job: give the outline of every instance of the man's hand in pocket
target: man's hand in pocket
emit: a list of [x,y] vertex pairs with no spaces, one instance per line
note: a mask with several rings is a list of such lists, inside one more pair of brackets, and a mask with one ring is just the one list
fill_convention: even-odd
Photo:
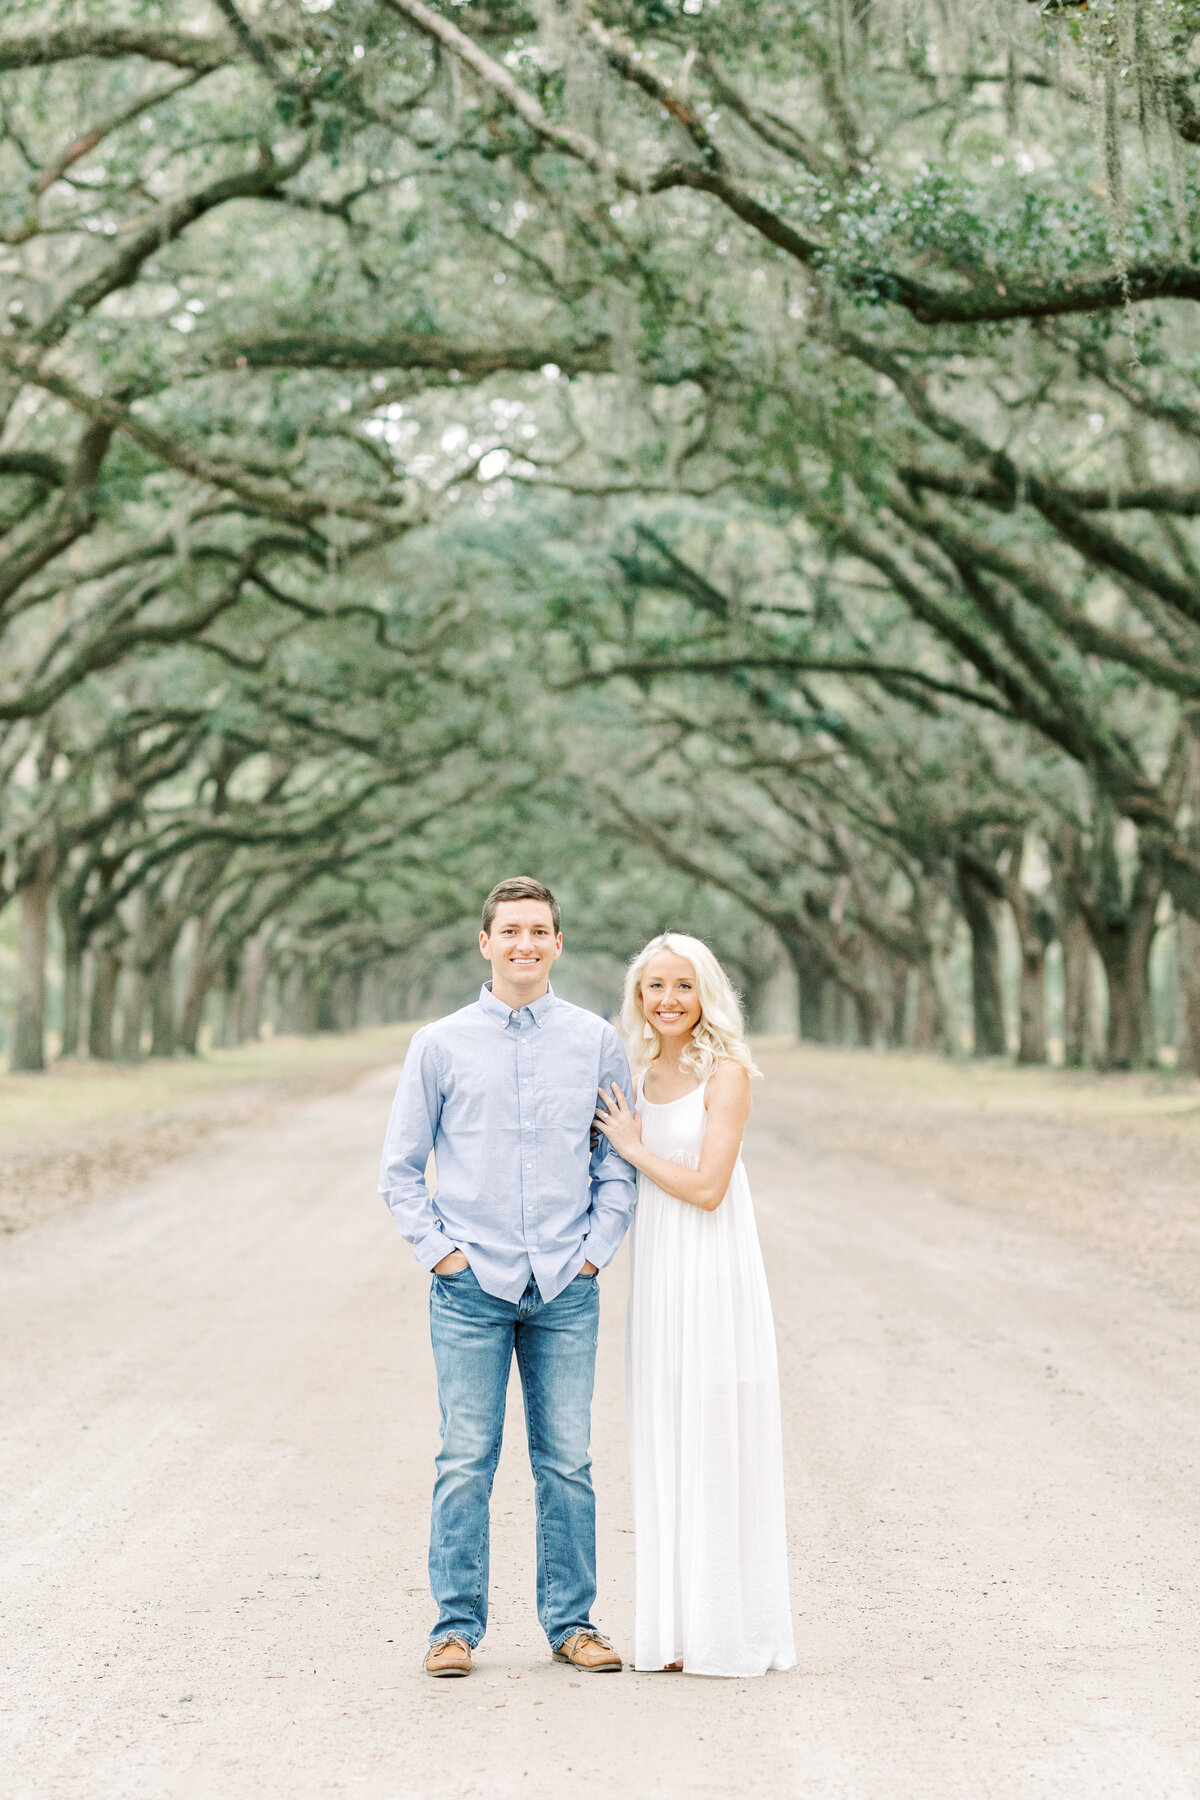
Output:
[[464,1253],[456,1249],[450,1253],[434,1266],[433,1273],[437,1275],[447,1275],[460,1272],[469,1266],[467,1258]]

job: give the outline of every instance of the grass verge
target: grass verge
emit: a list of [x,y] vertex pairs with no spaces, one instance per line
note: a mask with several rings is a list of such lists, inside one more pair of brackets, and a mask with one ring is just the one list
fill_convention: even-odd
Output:
[[769,1081],[755,1103],[803,1153],[858,1158],[886,1167],[957,1203],[1018,1216],[1111,1256],[1190,1303],[1200,1302],[1200,1083],[1162,1073],[1100,1074],[983,1063],[955,1064],[930,1056],[843,1051],[765,1043],[755,1048]]
[[400,1060],[413,1027],[406,1024],[317,1037],[278,1037],[196,1058],[149,1061],[132,1067],[85,1062],[60,1062],[41,1075],[0,1076],[0,1231],[11,1232],[142,1178],[160,1164],[187,1153],[220,1128],[250,1122],[278,1106],[313,1093],[334,1091],[353,1082],[366,1068]]

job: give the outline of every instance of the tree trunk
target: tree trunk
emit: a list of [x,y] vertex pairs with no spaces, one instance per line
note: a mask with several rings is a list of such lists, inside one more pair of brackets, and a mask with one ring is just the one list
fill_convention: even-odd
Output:
[[1104,1059],[1106,1068],[1129,1069],[1144,1066],[1148,1057],[1147,1025],[1149,992],[1149,960],[1156,930],[1157,902],[1163,882],[1143,866],[1134,885],[1139,891],[1122,915],[1105,917],[1096,912],[1090,923],[1091,936],[1103,966],[1107,990],[1108,1012]]
[[908,1040],[909,1047],[920,1050],[930,1050],[945,1047],[946,1033],[941,998],[931,961],[922,961],[913,970],[912,977],[914,989]]
[[825,978],[821,985],[820,1024],[820,1041],[825,1044],[840,1045],[844,1043],[848,1034],[844,1023],[842,1002],[846,992],[831,978]]
[[325,975],[317,975],[316,983],[315,1031],[320,1032],[336,1031],[336,1021],[334,1010],[333,980]]
[[798,1022],[798,1035],[803,1040],[815,1043],[825,1042],[822,997],[826,978],[823,970],[818,968],[804,950],[790,939],[785,939],[785,946],[796,974],[799,1017]]
[[13,1071],[38,1072],[45,1069],[45,1015],[46,983],[45,974],[49,912],[56,858],[53,848],[48,846],[37,855],[33,877],[20,888],[13,1038],[10,1066]]
[[851,996],[857,1041],[860,1046],[866,1048],[873,1048],[875,1041],[876,1021],[875,1010],[867,996],[857,993]]
[[189,972],[188,983],[179,1031],[179,1048],[187,1055],[197,1055],[199,1031],[203,1022],[206,999],[214,973],[209,958],[211,939],[211,910],[207,908],[197,921],[197,927]]
[[114,1051],[113,1020],[121,963],[119,955],[114,947],[107,946],[95,952],[88,1025],[88,1055],[97,1060],[112,1060]]
[[1136,909],[1130,919],[1099,933],[1096,945],[1105,974],[1108,1008],[1104,1064],[1110,1069],[1130,1069],[1145,1066],[1149,1051],[1146,1028],[1149,981],[1149,959],[1155,932],[1154,905],[1144,905]]
[[1118,846],[1117,822],[1110,804],[1098,800],[1086,890],[1079,896],[1091,939],[1103,966],[1107,990],[1108,1010],[1104,1063],[1109,1068],[1124,1069],[1142,1066],[1147,1057],[1149,982],[1149,959],[1157,927],[1157,911],[1164,884],[1162,848],[1139,835],[1128,881]]
[[1020,956],[1018,1006],[1018,1063],[1027,1065],[1042,1064],[1046,1061],[1045,967],[1047,953],[1054,936],[1054,920],[1037,896],[1024,888],[1018,875],[1010,884],[1010,904],[1017,930]]
[[1027,886],[1023,878],[1028,846],[1028,835],[1023,831],[1013,835],[1009,843],[1007,863],[1002,876],[1003,886],[1016,930],[1020,957],[1018,991],[1018,1064],[1040,1064],[1046,1061],[1045,998],[1045,959],[1055,933],[1054,918],[1038,892]]
[[60,1058],[74,1058],[78,1056],[82,1023],[83,1005],[83,945],[77,940],[67,942],[64,947],[62,1011],[62,1038]]
[[332,982],[330,1000],[330,1016],[332,1029],[339,1032],[347,1029],[350,1006],[350,977],[348,973],[342,973]]
[[[318,1017],[320,1006],[320,998],[316,975],[306,972],[299,983],[297,1013],[298,1020],[297,1029],[301,1035],[312,1035],[318,1028]],[[424,1016],[423,1002],[417,1009],[414,1016],[420,1017]]]
[[217,1035],[218,1045],[223,1048],[233,1047],[238,1042],[237,1031],[239,1003],[240,959],[235,953],[226,953],[221,965],[222,982]]
[[1130,1069],[1142,1066],[1145,1056],[1142,1032],[1144,1016],[1143,996],[1137,977],[1138,972],[1126,956],[1115,948],[1101,953],[1107,988],[1107,1021],[1105,1064],[1109,1069]]
[[1040,1064],[1046,1062],[1045,1005],[1045,969],[1046,947],[1038,938],[1030,937],[1022,941],[1019,995],[1019,1039],[1017,1062],[1023,1064]]
[[1182,1028],[1180,1050],[1180,1066],[1194,1074],[1200,1074],[1200,922],[1185,913],[1178,916],[1178,957],[1180,990],[1182,1006]]
[[[746,1030],[757,1033],[764,1030],[763,1020],[769,980],[769,972],[761,966],[752,967],[744,965],[739,969],[739,994]],[[381,1004],[379,1011],[384,1010]]]
[[85,941],[81,927],[79,906],[80,894],[76,884],[69,879],[60,881],[57,896],[58,913],[63,949],[63,984],[60,1058],[75,1058],[79,1054],[83,1009]]
[[1089,1059],[1094,1027],[1092,1015],[1091,940],[1083,914],[1076,911],[1060,929],[1063,987],[1063,1053],[1065,1066],[1075,1068],[1084,1066]]
[[360,966],[351,971],[347,979],[347,989],[345,999],[345,1012],[343,1028],[349,1031],[357,1030],[360,1020],[362,1005],[364,972]]
[[277,1029],[285,1034],[298,1034],[301,1029],[301,1014],[303,987],[299,965],[293,964],[279,976],[279,1019]]
[[825,1043],[825,1027],[823,1001],[825,978],[810,966],[798,970],[800,1035],[802,1039],[815,1044]]
[[[789,957],[777,953],[765,985],[762,1001],[760,1030],[768,1034],[791,1037],[796,1034],[799,1009],[794,965]],[[390,975],[386,999],[387,1007],[384,1015],[387,1020],[405,1019],[417,1016],[411,1009],[402,971],[396,968]]]
[[1000,959],[994,899],[973,867],[961,858],[958,869],[962,913],[971,936],[971,975],[973,1030],[973,1054],[978,1057],[1003,1055],[1007,1052],[1000,973]]
[[889,1016],[886,1040],[889,1047],[896,1048],[902,1047],[905,1042],[911,969],[911,964],[897,959],[889,962],[887,966],[889,989]]
[[124,987],[121,1034],[119,1055],[123,1062],[140,1062],[142,1054],[142,1031],[148,995],[147,975],[135,957],[131,956],[125,964],[126,980]]
[[[1200,1076],[1200,911],[1185,912],[1176,898],[1178,982],[1181,1014],[1179,1036],[1180,1066]],[[1188,849],[1200,855],[1200,712],[1194,711],[1187,716],[1187,760],[1184,795],[1191,821],[1187,836]]]
[[164,948],[153,967],[149,981],[151,1020],[151,1037],[150,1056],[155,1058],[170,1057],[175,1054],[175,1033],[172,948]]
[[124,959],[125,979],[122,985],[122,1020],[119,1053],[121,1060],[132,1063],[140,1062],[142,1055],[142,1036],[155,962],[154,921],[161,890],[143,886],[138,892],[135,928],[132,937],[127,940]]
[[236,974],[226,965],[221,994],[217,1039],[220,1047],[229,1048],[235,1046],[237,1039],[238,992]]
[[268,966],[269,929],[264,927],[246,942],[242,951],[237,1018],[237,1042],[256,1041],[260,1035],[264,992]]

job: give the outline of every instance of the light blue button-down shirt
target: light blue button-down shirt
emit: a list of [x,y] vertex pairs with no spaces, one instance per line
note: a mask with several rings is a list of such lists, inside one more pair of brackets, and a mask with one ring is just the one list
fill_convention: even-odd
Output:
[[[636,1199],[635,1174],[602,1137],[594,1152],[589,1144],[599,1087],[616,1083],[632,1101],[629,1067],[619,1036],[606,1020],[555,997],[553,991],[514,1011],[483,986],[478,1001],[416,1033],[411,1042],[391,1112],[382,1160],[379,1188],[419,1260],[429,1269],[457,1248],[465,1254],[481,1287],[496,1297],[516,1302],[532,1275],[545,1302],[562,1291],[588,1260],[601,1269],[611,1260],[629,1227]],[[436,1194],[426,1186],[426,1166],[431,1149],[436,1163]]]

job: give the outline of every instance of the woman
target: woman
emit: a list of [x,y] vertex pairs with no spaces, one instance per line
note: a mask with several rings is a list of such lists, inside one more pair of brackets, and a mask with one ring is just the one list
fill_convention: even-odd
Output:
[[749,1188],[740,1155],[754,1073],[736,995],[713,953],[696,938],[667,932],[647,945],[629,968],[622,1018],[637,1078],[634,1114],[617,1087],[602,1093],[596,1124],[618,1153],[639,1170],[638,1203],[631,1238],[627,1384],[637,1557],[636,1668],[728,1676],[754,1676],[794,1665],[787,1568],[778,1379],[772,1314]]

